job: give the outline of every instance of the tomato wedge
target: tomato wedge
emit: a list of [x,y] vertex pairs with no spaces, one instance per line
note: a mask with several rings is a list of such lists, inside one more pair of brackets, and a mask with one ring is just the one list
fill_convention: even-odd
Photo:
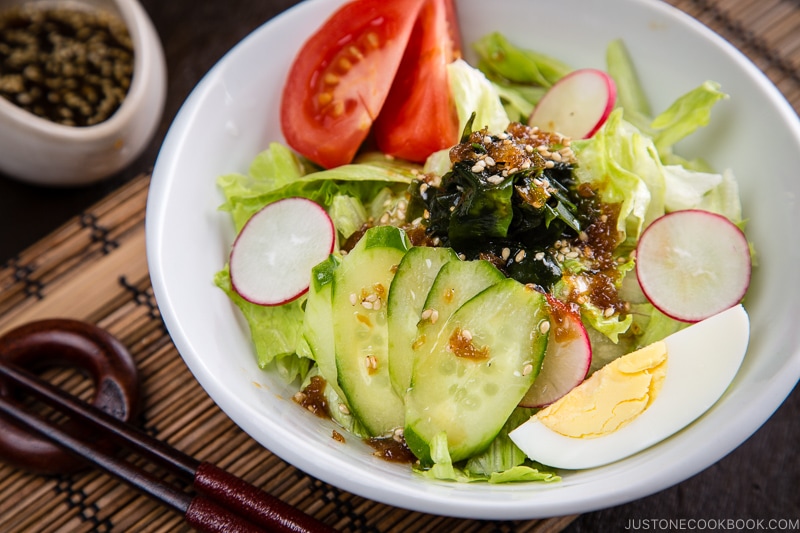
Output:
[[453,0],[427,0],[420,12],[390,93],[373,127],[376,144],[382,152],[400,158],[422,163],[431,153],[452,146],[458,142],[458,117],[451,97],[446,66],[461,55],[461,46]]
[[329,168],[349,163],[368,134],[371,126],[384,104],[401,61],[418,14],[425,0],[360,0],[343,5],[306,42],[295,59],[282,94],[281,113],[281,126],[286,141],[294,150],[323,167]]

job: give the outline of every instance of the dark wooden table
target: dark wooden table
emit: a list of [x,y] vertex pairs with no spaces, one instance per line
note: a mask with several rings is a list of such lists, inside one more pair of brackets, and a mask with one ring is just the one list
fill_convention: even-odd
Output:
[[[169,87],[165,113],[156,135],[144,153],[124,171],[96,185],[73,189],[53,189],[31,186],[0,175],[0,265],[8,260],[137,175],[151,170],[166,132],[181,104],[198,81],[232,46],[261,24],[296,3],[290,0],[142,0],[162,39],[168,63]],[[734,520],[763,519],[764,528],[769,527],[769,520],[791,519],[796,529],[800,528],[800,461],[797,449],[800,438],[800,392],[796,390],[757,433],[727,457],[696,476],[664,491],[621,506],[585,514],[570,526],[569,531],[611,531],[642,527],[642,521],[674,519]],[[700,10],[716,3],[696,1],[688,3]],[[649,529],[665,529],[666,522],[649,522]]]

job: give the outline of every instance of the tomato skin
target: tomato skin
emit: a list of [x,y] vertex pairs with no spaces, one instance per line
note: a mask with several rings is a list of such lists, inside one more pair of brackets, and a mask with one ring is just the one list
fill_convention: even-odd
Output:
[[281,106],[281,127],[288,146],[326,169],[350,163],[369,132],[375,117],[379,114],[388,95],[419,11],[425,0],[358,0],[343,5],[306,41],[291,66],[283,92]]
[[378,148],[386,154],[416,162],[422,162],[432,153],[452,146],[458,142],[458,117],[451,97],[446,66],[460,55],[461,47],[453,0],[427,0],[420,12],[390,93],[373,127],[373,131]]

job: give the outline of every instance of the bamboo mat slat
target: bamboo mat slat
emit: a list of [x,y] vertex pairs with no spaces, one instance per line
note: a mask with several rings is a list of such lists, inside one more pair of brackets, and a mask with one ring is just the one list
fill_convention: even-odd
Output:
[[[141,175],[0,267],[0,333],[31,320],[50,317],[83,319],[107,329],[129,348],[140,370],[144,400],[142,422],[145,431],[201,460],[213,462],[340,530],[358,532],[554,532],[563,530],[575,517],[511,522],[469,521],[412,512],[387,506],[345,492],[306,475],[279,459],[236,427],[202,390],[183,363],[164,327],[151,289],[145,256],[144,215],[150,176]],[[35,476],[0,462],[0,532],[26,532],[189,531],[178,516],[103,473],[90,470],[68,476]],[[792,0],[672,0],[668,2],[709,26],[748,56],[780,89],[797,113],[800,103],[800,3]],[[74,371],[50,371],[47,378],[83,398],[91,393],[91,385]]]

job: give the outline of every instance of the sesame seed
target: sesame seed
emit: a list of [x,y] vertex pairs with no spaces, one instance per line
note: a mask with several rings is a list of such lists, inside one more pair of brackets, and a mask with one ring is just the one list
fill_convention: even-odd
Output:
[[579,252],[575,251],[570,251],[570,252],[566,254],[566,258],[573,259],[577,258],[579,256]]
[[487,135],[488,136],[484,136],[483,141],[484,144],[491,144],[492,142],[492,141],[491,137]]
[[498,175],[494,175],[487,178],[487,181],[492,184],[497,185],[503,182],[503,177]]
[[609,307],[604,310],[603,315],[607,318],[613,316],[615,312],[615,310],[613,307]]
[[498,133],[497,137],[502,140],[506,140],[510,137],[509,136],[506,132],[503,132],[499,134]]
[[349,298],[351,305],[355,305],[357,302],[357,296],[355,293],[351,293],[349,297]]
[[427,320],[431,317],[433,310],[429,308],[424,310],[423,311],[421,314],[421,319],[426,320]]
[[510,249],[506,247],[502,249],[501,256],[504,261],[508,259],[510,256]]
[[461,333],[461,337],[467,341],[471,341],[473,337],[472,333],[468,330],[464,329]]
[[438,311],[434,309],[431,314],[430,320],[432,324],[435,324],[437,322],[439,315]]
[[381,300],[377,299],[373,304],[373,310],[380,310],[382,306]]
[[549,160],[545,162],[545,168],[551,169],[555,167],[555,163],[553,161],[549,161]]
[[525,146],[525,151],[529,153],[533,153],[534,152],[534,148],[532,145],[528,144],[526,145]]
[[415,340],[412,345],[412,349],[415,350],[419,349],[420,347],[424,345],[426,341],[426,335],[422,335],[416,339]]
[[481,163],[477,163],[471,167],[471,171],[475,173],[479,173],[483,171],[485,167],[486,166],[479,164]]
[[550,322],[548,321],[542,321],[539,326],[539,332],[543,334],[547,334],[550,330]]
[[520,250],[516,255],[514,259],[517,263],[521,262],[526,256],[526,254],[525,250]]
[[494,159],[490,156],[486,156],[484,160],[483,160],[486,166],[495,166],[496,163]]
[[535,259],[540,261],[544,259],[545,255],[545,253],[540,251],[541,252],[537,252],[534,257]]
[[363,308],[368,309],[373,309],[373,303],[368,301],[362,301],[361,304]]
[[345,404],[341,403],[338,406],[338,410],[342,413],[347,415],[350,414],[350,410],[349,409]]
[[523,367],[522,374],[523,376],[527,376],[531,374],[533,370],[533,365],[531,364],[527,364]]

